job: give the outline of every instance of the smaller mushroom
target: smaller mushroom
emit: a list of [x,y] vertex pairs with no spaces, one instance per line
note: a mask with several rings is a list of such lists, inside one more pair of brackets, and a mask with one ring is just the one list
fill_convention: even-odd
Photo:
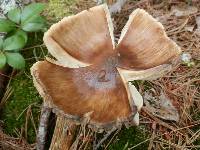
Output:
[[167,36],[162,25],[146,12],[141,9],[137,9],[131,14],[127,23],[122,31],[118,44],[115,44],[114,39],[112,23],[107,5],[103,4],[81,12],[79,14],[65,18],[51,27],[44,35],[44,41],[49,51],[57,60],[48,59],[35,63],[31,69],[32,74],[35,86],[44,100],[44,103],[54,110],[54,112],[71,120],[80,124],[84,122],[86,117],[88,120],[88,124],[93,130],[100,131],[103,129],[107,131],[120,127],[124,124],[130,126],[139,124],[139,112],[143,104],[143,98],[137,90],[135,86],[128,81],[137,80],[145,80],[159,77],[171,69],[173,60],[176,60],[181,52],[179,47],[170,39]]

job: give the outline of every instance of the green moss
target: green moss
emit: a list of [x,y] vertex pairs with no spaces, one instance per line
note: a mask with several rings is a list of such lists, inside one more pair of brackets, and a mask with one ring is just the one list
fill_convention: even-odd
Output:
[[[33,84],[32,78],[30,72],[30,68],[32,65],[36,60],[33,56],[34,55],[44,57],[43,53],[46,49],[42,50],[41,48],[37,48],[33,49],[34,48],[23,51],[23,54],[26,60],[26,69],[20,72],[11,80],[10,85],[10,86],[13,90],[13,92],[11,96],[7,101],[6,105],[3,109],[3,113],[1,115],[2,120],[3,118],[5,132],[13,136],[19,136],[19,133],[22,131],[24,138],[25,136],[26,130],[25,132],[26,126],[26,117],[28,118],[27,121],[27,138],[28,142],[32,143],[35,142],[35,138],[36,134],[34,128],[30,113],[28,113],[28,110],[32,112],[34,122],[37,129],[39,119],[40,111],[40,106],[42,102],[42,100],[39,95]],[[42,43],[42,39],[43,33],[39,33],[37,34],[31,34],[30,33],[28,42],[27,47],[38,45]]]
[[[200,111],[198,112],[192,112],[192,114],[194,114],[192,117],[195,122],[195,120],[198,121],[200,120]],[[197,125],[193,127],[192,130],[194,133],[199,132],[200,128],[200,126],[198,125]],[[200,137],[196,139],[193,144],[196,146],[198,146],[196,145],[200,146]],[[191,111],[192,111],[192,110],[191,109]]]
[[[122,150],[122,149],[126,150],[131,147],[146,140],[148,137],[149,136],[147,131],[145,127],[141,125],[137,127],[131,127],[128,129],[125,128],[122,130],[121,131],[109,147],[110,150]],[[136,147],[135,149],[140,150],[146,149],[148,146],[148,142],[146,142]]]
[[[10,84],[14,91],[12,95],[9,99],[3,110],[2,119],[3,117],[4,125],[5,132],[11,135],[16,136],[15,130],[17,129],[20,131],[21,129],[25,129],[25,125],[27,114],[28,107],[31,107],[31,109],[36,126],[37,126],[38,122],[38,118],[40,111],[39,105],[41,104],[41,99],[38,94],[38,93],[33,85],[32,81],[27,75],[20,73],[12,80]],[[28,128],[27,132],[28,140],[31,143],[35,141],[35,132],[33,127],[33,123],[31,121],[29,115],[28,124]]]
[[51,21],[53,17],[53,21],[57,21],[61,19],[66,16],[72,15],[73,14],[72,9],[72,8],[76,2],[78,0],[49,0],[48,6],[47,9],[47,16],[50,17]]

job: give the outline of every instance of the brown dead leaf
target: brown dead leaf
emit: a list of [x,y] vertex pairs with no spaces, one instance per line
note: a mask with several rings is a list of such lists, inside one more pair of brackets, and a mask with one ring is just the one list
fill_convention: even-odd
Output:
[[145,106],[144,107],[155,116],[160,118],[163,119],[167,120],[174,121],[178,122],[179,120],[179,115],[178,111],[173,105],[171,101],[167,96],[167,95],[162,92],[161,92],[159,96],[154,96],[153,94],[154,90],[152,89],[147,92],[145,92],[144,97],[144,102]]

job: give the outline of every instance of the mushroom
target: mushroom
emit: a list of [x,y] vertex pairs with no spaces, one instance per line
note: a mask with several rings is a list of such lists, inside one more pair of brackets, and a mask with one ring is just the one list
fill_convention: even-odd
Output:
[[44,35],[44,42],[50,53],[56,60],[48,58],[46,60],[37,62],[32,66],[31,71],[35,86],[40,94],[43,98],[46,105],[54,110],[54,112],[72,120],[77,123],[81,123],[88,117],[88,125],[92,128],[96,130],[104,129],[109,131],[113,128],[119,128],[122,124],[129,125],[139,125],[139,112],[143,104],[142,97],[134,85],[129,82],[135,80],[143,80],[154,79],[161,76],[167,72],[172,68],[173,63],[178,57],[181,51],[174,41],[168,38],[164,30],[163,26],[150,15],[142,9],[137,9],[132,12],[127,23],[123,29],[118,43],[114,43],[113,26],[107,5],[103,4],[81,12],[73,16],[66,17],[51,27]]

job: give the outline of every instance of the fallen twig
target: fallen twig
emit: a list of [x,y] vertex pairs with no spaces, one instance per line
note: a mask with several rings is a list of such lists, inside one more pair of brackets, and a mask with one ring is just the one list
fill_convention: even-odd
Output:
[[47,133],[49,119],[51,112],[51,108],[47,107],[48,106],[43,105],[41,110],[41,114],[39,127],[37,137],[37,146],[36,144],[37,150],[44,150],[45,148]]

